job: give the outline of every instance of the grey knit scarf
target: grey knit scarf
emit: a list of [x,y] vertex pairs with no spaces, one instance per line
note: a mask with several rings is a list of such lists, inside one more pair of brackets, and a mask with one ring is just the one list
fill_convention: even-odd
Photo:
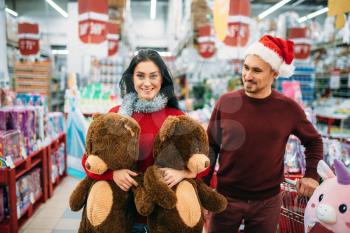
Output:
[[126,95],[125,95],[122,103],[118,113],[122,115],[131,116],[132,116],[133,112],[148,113],[150,113],[158,111],[162,109],[166,106],[168,101],[167,97],[162,94],[159,94],[151,100],[147,100],[139,99],[136,93],[130,93]]

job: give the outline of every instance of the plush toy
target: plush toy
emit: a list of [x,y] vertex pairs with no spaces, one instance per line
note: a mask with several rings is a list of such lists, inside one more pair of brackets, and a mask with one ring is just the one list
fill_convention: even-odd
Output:
[[[73,211],[77,211],[84,207],[81,223],[80,224],[79,233],[85,232],[124,233],[131,232],[132,226],[136,212],[131,193],[123,191],[116,185],[114,181],[96,181],[86,176],[78,185],[70,196],[69,206]],[[94,115],[93,120],[88,130],[86,138],[86,149],[87,159],[85,165],[89,172],[97,174],[102,174],[109,169],[113,170],[124,169],[133,169],[138,157],[138,144],[140,129],[136,121],[131,118],[122,116],[116,113],[102,114]]]
[[224,196],[216,192],[209,187],[202,181],[198,179],[185,179],[170,189],[163,179],[163,173],[159,168],[170,168],[180,170],[188,169],[197,174],[205,170],[209,167],[210,162],[207,155],[209,150],[207,135],[203,127],[188,116],[170,116],[164,122],[156,137],[154,144],[154,153],[155,163],[147,169],[144,175],[144,192],[139,191],[135,196],[135,202],[138,212],[143,215],[147,216],[148,225],[152,233],[202,233],[204,222],[203,207],[208,210],[214,212],[219,212],[224,210],[227,205],[227,201]]
[[314,192],[306,207],[304,221],[306,233],[319,233],[323,232],[344,233],[350,233],[350,175],[343,163],[337,160],[334,160],[334,164],[336,176],[324,161],[320,160],[317,168],[319,175],[325,180]]

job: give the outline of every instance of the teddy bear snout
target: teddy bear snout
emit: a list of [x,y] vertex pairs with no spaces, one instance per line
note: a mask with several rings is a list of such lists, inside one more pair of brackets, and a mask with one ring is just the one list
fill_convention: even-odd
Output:
[[92,173],[101,175],[102,174],[106,171],[107,171],[108,167],[106,163],[102,160],[102,158],[96,155],[89,155],[86,161],[85,165],[88,171]]
[[189,160],[187,166],[188,168],[191,172],[200,173],[205,170],[210,166],[210,161],[208,157],[206,155],[202,154],[193,154]]

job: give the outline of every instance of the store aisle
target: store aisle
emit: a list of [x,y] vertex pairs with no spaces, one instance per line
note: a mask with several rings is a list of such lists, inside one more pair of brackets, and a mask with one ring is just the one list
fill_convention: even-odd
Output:
[[69,207],[68,200],[71,193],[74,188],[79,181],[78,179],[68,176],[62,182],[57,188],[54,192],[54,195],[44,204],[40,207],[24,226],[20,229],[19,233],[76,233],[78,229],[81,217],[81,212],[72,212]]

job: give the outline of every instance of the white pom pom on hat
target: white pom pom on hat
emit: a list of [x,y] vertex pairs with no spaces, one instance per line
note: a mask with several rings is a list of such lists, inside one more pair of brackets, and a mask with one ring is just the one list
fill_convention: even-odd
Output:
[[266,62],[271,65],[272,68],[277,72],[278,72],[279,76],[285,77],[289,77],[293,75],[294,71],[294,67],[292,63],[294,58],[294,41],[285,40],[269,35],[264,35],[259,41],[249,46],[245,52],[245,56],[252,54],[258,56]]

